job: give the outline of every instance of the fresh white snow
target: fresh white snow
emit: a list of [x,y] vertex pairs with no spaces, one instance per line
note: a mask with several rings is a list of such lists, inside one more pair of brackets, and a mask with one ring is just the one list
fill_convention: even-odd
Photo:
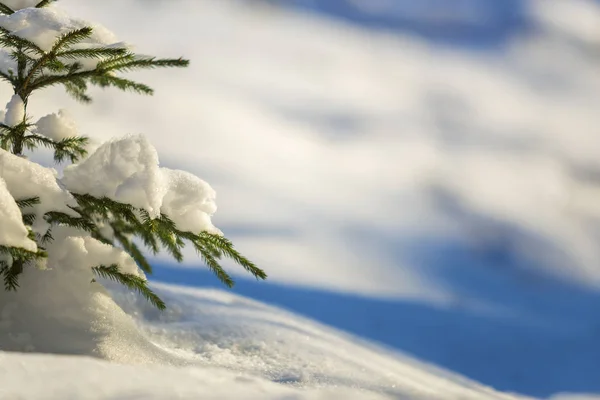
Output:
[[55,141],[59,141],[71,137],[79,136],[78,128],[75,121],[69,114],[67,110],[62,109],[55,113],[49,114],[39,119],[36,123],[37,133],[45,136]]
[[91,26],[94,28],[91,37],[81,43],[83,46],[88,45],[123,45],[117,41],[114,34],[102,26],[97,24],[90,24],[89,22],[76,18],[71,17],[68,13],[57,7],[33,8],[25,8],[17,7],[18,11],[10,15],[0,15],[0,26],[11,31],[15,35],[33,42],[43,50],[47,51],[51,49],[56,39],[67,32],[85,27]]
[[14,94],[6,106],[6,110],[4,116],[4,123],[8,126],[13,127],[23,122],[25,114],[25,110],[24,103],[20,96],[16,94]]
[[44,235],[49,226],[43,218],[44,214],[50,211],[58,211],[75,217],[79,215],[69,207],[76,204],[71,194],[60,187],[57,181],[57,173],[54,169],[44,167],[34,162],[0,149],[0,176],[4,181],[9,192],[15,200],[24,200],[39,197],[40,203],[33,206],[29,211],[36,215],[36,219],[32,228],[37,234]]
[[143,135],[129,135],[122,138],[114,139],[102,144],[82,162],[67,166],[64,170],[61,182],[66,188],[75,193],[86,193],[99,197],[105,196],[116,201],[127,203],[147,211],[153,219],[162,213],[168,215],[178,226],[180,230],[198,233],[203,231],[220,232],[211,222],[211,217],[216,211],[215,192],[208,183],[188,172],[159,167],[158,152]]
[[2,228],[0,231],[0,246],[20,247],[30,251],[37,251],[36,243],[28,238],[28,231],[22,221],[22,215],[20,210],[7,188],[4,180],[0,177],[0,219],[2,222]]
[[[388,349],[380,348],[288,312],[224,291],[187,288],[162,284],[152,285],[169,304],[167,312],[158,312],[137,296],[113,286],[111,291],[119,307],[98,284],[93,284],[89,293],[83,281],[90,277],[80,270],[41,271],[47,275],[46,280],[27,272],[19,294],[0,293],[0,347],[11,350],[84,355],[84,358],[0,352],[0,398],[32,399],[42,395],[49,399],[130,399],[137,398],[160,399],[168,398],[179,399],[206,398],[213,399],[326,399],[337,398],[360,399],[523,399],[523,397],[500,394],[471,381],[417,361]],[[20,331],[26,327],[36,327],[31,334]],[[113,361],[92,360],[89,356],[104,358]],[[71,332],[68,337],[63,336],[66,328]]]

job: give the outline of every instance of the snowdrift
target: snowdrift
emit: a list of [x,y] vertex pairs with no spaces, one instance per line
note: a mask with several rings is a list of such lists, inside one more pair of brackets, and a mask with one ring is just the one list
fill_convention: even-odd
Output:
[[[388,349],[379,348],[342,333],[276,308],[220,290],[195,289],[163,284],[153,284],[154,289],[170,304],[167,311],[159,312],[141,298],[119,287],[108,285],[117,304],[97,282],[88,293],[83,282],[76,282],[88,276],[54,271],[32,271],[24,277],[19,293],[1,294],[0,347],[4,350],[29,351],[57,354],[49,355],[0,352],[0,398],[91,399],[197,399],[232,399],[245,398],[276,399],[436,399],[516,399],[521,397],[497,393],[476,383],[409,358]],[[33,275],[46,274],[45,280]]]

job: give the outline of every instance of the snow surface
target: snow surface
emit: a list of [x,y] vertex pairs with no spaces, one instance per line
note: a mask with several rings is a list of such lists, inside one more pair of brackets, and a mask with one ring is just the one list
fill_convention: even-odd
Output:
[[[26,271],[19,293],[0,293],[0,349],[63,354],[54,356],[0,352],[0,398],[30,399],[35,398],[62,399],[67,398],[96,399],[171,398],[176,399],[207,398],[324,399],[337,398],[360,399],[524,399],[495,392],[476,383],[411,359],[388,349],[378,348],[342,333],[273,307],[233,294],[217,290],[192,289],[162,284],[154,285],[154,289],[169,302],[169,308],[164,314],[152,308],[142,299],[117,287],[112,287],[112,295],[117,299],[118,307],[98,283],[85,285],[88,272],[80,270]],[[70,357],[64,355],[74,354],[104,358],[114,362]],[[32,326],[39,329],[21,331]],[[71,333],[65,338],[66,328]],[[48,275],[41,280],[39,274]]]
[[38,1],[40,0],[4,0],[3,3],[12,9],[16,11],[25,8],[33,7],[40,2]]

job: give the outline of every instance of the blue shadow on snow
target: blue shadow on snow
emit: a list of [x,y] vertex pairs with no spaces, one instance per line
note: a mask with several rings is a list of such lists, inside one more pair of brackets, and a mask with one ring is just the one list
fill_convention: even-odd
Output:
[[511,36],[532,27],[527,14],[527,0],[356,0],[284,0],[278,2],[297,8],[330,16],[371,28],[414,34],[436,43],[458,45],[472,47],[492,47],[504,44]]
[[[421,259],[427,273],[456,290],[457,298],[451,306],[440,306],[403,299],[377,299],[360,296],[244,279],[239,279],[234,289],[235,293],[284,308],[361,337],[395,348],[427,362],[433,363],[500,390],[545,397],[560,392],[600,392],[600,298],[598,294],[550,277],[539,277],[532,281],[517,274],[510,268],[488,265],[458,244],[429,242],[423,245],[419,254],[435,254]],[[180,268],[165,264],[156,266],[153,279],[162,282],[192,286],[222,288],[219,282],[205,269]],[[496,311],[475,308],[472,300],[489,305]]]

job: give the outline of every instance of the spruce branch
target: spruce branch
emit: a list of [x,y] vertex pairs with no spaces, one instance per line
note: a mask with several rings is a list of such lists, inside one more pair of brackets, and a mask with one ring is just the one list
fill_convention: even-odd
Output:
[[142,69],[150,69],[170,67],[176,67],[181,68],[189,66],[189,60],[181,58],[173,59],[159,59],[155,57],[139,56],[129,53],[121,57],[107,60],[98,64],[98,69],[104,71],[108,71],[129,72]]
[[7,29],[3,27],[0,27],[0,45],[17,50],[25,51],[29,51],[42,57],[45,53],[39,46],[29,40],[25,39],[13,34]]
[[22,199],[20,199],[15,201],[18,206],[20,209],[28,207],[32,207],[36,205],[40,204],[40,198],[37,196],[28,198]]
[[16,84],[14,77],[0,70],[0,78],[5,81],[9,83],[14,87]]
[[[44,234],[37,235],[28,227],[28,237],[38,243],[38,252],[30,252],[18,248],[0,247],[0,254],[7,256],[10,261],[0,261],[0,273],[9,291],[18,288],[18,278],[26,265],[41,257],[47,257],[43,245],[53,240],[52,229],[56,226],[68,226],[88,232],[95,239],[113,246],[119,246],[131,256],[141,270],[151,273],[152,268],[142,251],[140,243],[155,254],[164,249],[180,263],[183,259],[183,247],[191,243],[206,266],[229,288],[235,283],[219,262],[223,258],[228,258],[239,264],[258,279],[266,279],[266,274],[236,250],[231,242],[222,236],[206,232],[196,233],[179,230],[175,223],[166,215],[162,214],[153,219],[145,210],[104,197],[97,197],[87,194],[72,193],[77,205],[68,206],[80,215],[74,216],[58,211],[47,212],[43,217],[51,226]],[[89,46],[83,42],[91,36],[92,28],[86,27],[69,31],[59,36],[49,51],[45,51],[33,42],[17,35],[0,26],[0,46],[8,49],[7,53],[16,65],[16,71],[0,72],[0,79],[8,82],[27,106],[29,97],[34,91],[61,84],[70,96],[81,102],[88,103],[93,99],[87,94],[90,85],[106,88],[111,87],[147,95],[153,94],[152,87],[123,77],[119,73],[169,67],[188,67],[189,61],[181,58],[167,59],[137,55],[122,47],[104,46]],[[27,113],[22,123],[12,127],[0,123],[0,147],[21,155],[24,147],[33,150],[41,146],[54,150],[54,160],[59,163],[68,160],[75,162],[86,154],[85,146],[88,140],[84,137],[73,137],[57,140],[40,134],[31,126]],[[166,306],[148,287],[145,279],[133,274],[122,273],[117,265],[92,267],[94,274],[123,284],[139,292],[158,308],[162,310]],[[38,196],[17,200],[18,207],[25,210],[39,204]],[[36,213],[21,211],[24,225],[30,226],[35,222]],[[0,0],[0,13],[12,15],[14,11]],[[81,59],[95,60],[95,68],[84,69]],[[48,6],[56,0],[39,0],[35,7],[40,8]],[[103,227],[112,229],[108,235]]]
[[85,28],[76,29],[68,32],[64,34],[57,38],[53,46],[48,54],[56,55],[61,49],[70,47],[71,46],[77,44],[91,36],[93,29],[90,27],[83,27]]
[[247,271],[251,273],[255,278],[263,280],[267,278],[267,274],[248,259],[240,254],[234,247],[231,241],[223,236],[205,231],[199,234],[200,242],[205,245],[211,246],[220,251],[227,257],[243,267]]
[[58,0],[41,0],[37,5],[36,3],[35,8],[42,8],[47,6],[56,1]]
[[54,161],[58,163],[63,162],[65,158],[69,158],[72,163],[76,162],[88,153],[84,146],[90,141],[87,137],[71,137],[62,139],[59,141],[55,141],[52,139],[42,135],[36,134],[31,134],[23,137],[22,140],[24,146],[31,150],[35,149],[39,144],[54,150]]
[[67,93],[76,100],[85,103],[89,103],[92,101],[91,97],[86,94],[87,88],[88,90],[87,84],[84,79],[74,79],[63,84],[63,85]]
[[151,95],[154,93],[153,89],[148,86],[144,84],[140,83],[127,79],[118,77],[107,73],[107,74],[96,76],[91,77],[90,82],[95,85],[103,88],[110,87],[116,87],[124,91],[131,91],[135,92],[139,94]]
[[10,267],[4,262],[0,262],[0,272],[3,276],[3,280],[6,291],[16,291],[19,286],[18,281],[19,275],[21,275],[24,269],[24,265],[23,261],[19,260],[15,260]]
[[106,279],[110,279],[124,285],[130,289],[138,291],[143,296],[153,305],[160,310],[166,309],[166,305],[147,285],[147,281],[139,276],[121,272],[116,264],[112,264],[108,266],[103,265],[92,267],[92,270],[96,275]]
[[51,211],[44,214],[44,217],[47,222],[53,225],[64,225],[84,231],[89,232],[93,231],[95,229],[95,225],[88,218],[82,217],[74,217],[62,212],[55,211]]
[[0,4],[0,13],[7,15],[10,15],[14,13],[15,11],[11,8],[3,3],[1,1]]
[[26,225],[32,226],[36,219],[36,215],[31,213],[26,213],[28,214],[22,214],[22,220],[25,225]]
[[91,36],[92,32],[92,28],[88,27],[83,28],[70,31],[62,35],[57,39],[49,52],[43,54],[33,65],[30,69],[19,90],[22,94],[22,98],[26,98],[28,95],[27,88],[32,79],[38,75],[38,71],[46,64],[51,61],[56,59],[56,54],[62,49],[74,45]]
[[152,268],[146,258],[136,244],[132,241],[127,238],[123,232],[123,231],[117,228],[111,223],[111,227],[113,230],[115,239],[119,242],[125,251],[133,258],[136,263],[144,272],[148,273],[152,273]]
[[71,59],[75,59],[73,60],[84,58],[96,59],[105,58],[112,58],[120,56],[127,53],[127,49],[123,48],[115,47],[91,47],[93,48],[77,49],[72,49],[61,51],[56,53],[56,58]]
[[[0,246],[0,254],[8,255],[12,262],[10,264],[3,260],[0,263],[0,273],[3,277],[5,289],[6,291],[15,290],[18,288],[18,280],[19,276],[23,271],[26,265],[39,258],[47,257],[47,255],[43,249],[40,249],[36,252],[32,252],[23,248]],[[30,230],[30,236],[33,234]]]
[[63,162],[65,158],[69,158],[72,164],[76,162],[87,154],[87,150],[85,148],[89,141],[89,138],[82,136],[77,137],[70,137],[62,139],[55,143],[55,147],[54,160],[58,163]]

